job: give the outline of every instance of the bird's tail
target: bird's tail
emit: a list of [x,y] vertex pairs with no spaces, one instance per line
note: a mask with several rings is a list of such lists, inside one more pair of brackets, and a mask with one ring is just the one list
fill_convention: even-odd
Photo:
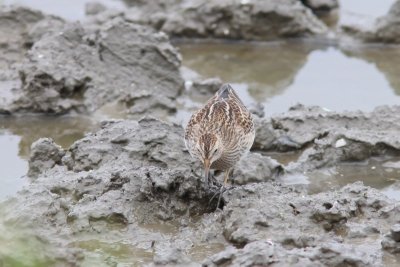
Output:
[[244,109],[245,107],[243,103],[233,88],[228,84],[223,84],[216,94],[217,98],[222,99],[226,101],[233,100],[240,104]]
[[223,84],[217,92],[218,97],[224,99],[229,99],[230,95],[234,94],[235,95],[236,95],[232,87],[228,84]]

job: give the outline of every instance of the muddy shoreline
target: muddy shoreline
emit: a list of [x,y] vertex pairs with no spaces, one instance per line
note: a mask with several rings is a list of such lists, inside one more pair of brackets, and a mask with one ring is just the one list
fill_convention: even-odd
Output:
[[[377,190],[357,182],[338,189],[311,195],[296,187],[282,185],[280,181],[286,175],[302,175],[297,166],[312,168],[321,168],[319,155],[305,150],[298,160],[287,165],[283,165],[267,156],[252,151],[235,169],[232,181],[233,185],[223,196],[222,211],[215,211],[215,203],[208,203],[214,192],[205,188],[199,163],[191,160],[182,141],[183,130],[181,126],[163,122],[153,118],[145,118],[138,121],[117,120],[103,122],[100,130],[91,134],[76,142],[68,149],[63,149],[50,139],[40,139],[32,145],[29,167],[30,185],[7,201],[2,213],[6,225],[12,225],[27,229],[42,242],[54,244],[43,256],[57,255],[60,264],[81,264],[88,255],[88,251],[73,245],[83,243],[88,239],[98,239],[104,242],[122,242],[128,246],[146,251],[154,265],[172,264],[218,266],[228,263],[234,265],[275,264],[279,266],[337,266],[350,263],[356,266],[386,266],[386,258],[395,258],[400,246],[397,241],[398,202],[387,197]],[[330,159],[329,164],[351,160],[337,155],[359,155],[361,160],[371,155],[365,151],[400,154],[395,141],[389,149],[390,140],[383,146],[378,142],[364,140],[370,138],[367,131],[364,137],[359,132],[357,140],[345,139],[347,144],[337,145],[337,140],[329,138],[330,134],[320,135],[316,133],[311,139],[303,139],[304,144],[312,142],[316,147],[308,150],[324,152],[323,158]],[[324,131],[336,131],[323,126],[322,121],[338,116],[348,118],[355,122],[366,120],[371,125],[375,114],[336,114],[321,116],[317,108],[299,111],[297,106],[294,116],[288,115],[273,119],[275,123],[292,121],[303,124],[311,132],[310,121],[319,124]],[[273,150],[282,144],[294,144],[293,138],[303,138],[302,130],[297,126],[298,131],[289,131],[292,137],[281,137],[274,140],[258,142]],[[222,251],[214,255],[213,249],[205,250],[200,261],[195,249],[204,247],[217,248]],[[332,141],[333,149],[330,145],[319,147],[321,143],[328,143],[324,138]],[[268,128],[259,124],[258,131]],[[350,138],[344,133],[340,133],[341,138]],[[337,124],[346,123],[344,119],[339,119]],[[392,111],[388,106],[382,110]]]
[[[400,145],[400,106],[381,106],[370,112],[334,112],[318,107],[294,106],[282,114],[267,117],[261,106],[251,106],[256,122],[256,139],[252,150],[234,169],[229,190],[223,194],[220,209],[216,210],[216,200],[209,202],[219,186],[221,177],[215,172],[215,185],[209,189],[204,185],[200,163],[192,159],[184,146],[182,125],[175,123],[180,101],[189,96],[207,98],[224,82],[217,78],[197,76],[189,79],[181,65],[181,55],[168,37],[226,39],[246,41],[275,40],[324,34],[327,28],[317,17],[318,12],[338,8],[335,0],[327,5],[317,5],[315,1],[306,1],[309,8],[294,0],[285,0],[279,8],[275,8],[276,1],[233,2],[225,1],[215,4],[192,1],[189,6],[173,0],[154,6],[140,0],[123,13],[92,5],[87,12],[91,17],[84,23],[74,23],[25,8],[2,8],[0,14],[0,51],[4,54],[0,58],[2,93],[0,97],[0,121],[6,123],[15,116],[79,114],[89,117],[105,107],[117,106],[124,111],[126,119],[109,119],[96,123],[88,119],[89,134],[80,137],[70,147],[62,147],[51,139],[42,136],[39,127],[33,136],[42,138],[35,141],[27,135],[27,142],[33,142],[29,154],[28,184],[14,196],[0,204],[0,230],[7,233],[0,240],[10,244],[7,249],[0,247],[0,262],[25,264],[35,261],[38,265],[77,266],[96,264],[115,265],[119,263],[154,266],[176,265],[185,266],[394,266],[400,262],[400,202],[390,198],[380,191],[358,182],[310,195],[304,188],[284,184],[286,177],[306,176],[313,171],[334,167],[342,163],[359,163],[375,158],[393,159],[389,168],[399,169]],[[249,19],[245,14],[270,20],[275,26],[249,31],[249,27],[260,22]],[[280,162],[269,154],[299,154],[289,162]],[[22,126],[14,131],[32,127],[21,119]],[[175,13],[183,13],[182,22],[173,18]],[[34,253],[22,255],[23,251],[32,248]],[[149,12],[156,12],[155,19],[149,19]],[[5,29],[12,27],[14,39]],[[383,42],[398,40],[384,37]],[[69,128],[78,128],[72,121]]]

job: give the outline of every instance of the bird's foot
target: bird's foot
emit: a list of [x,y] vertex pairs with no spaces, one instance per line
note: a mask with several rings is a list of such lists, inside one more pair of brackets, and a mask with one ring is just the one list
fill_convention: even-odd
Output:
[[228,187],[221,185],[218,191],[214,193],[214,194],[209,201],[208,206],[210,207],[213,202],[213,201],[218,195],[218,202],[217,200],[216,210],[220,209],[220,206],[223,193],[224,193],[234,187]]

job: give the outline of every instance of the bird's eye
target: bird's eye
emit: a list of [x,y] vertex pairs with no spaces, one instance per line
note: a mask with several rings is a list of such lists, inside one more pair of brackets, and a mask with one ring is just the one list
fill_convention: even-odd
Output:
[[214,152],[215,153],[219,150],[217,149],[215,149]]

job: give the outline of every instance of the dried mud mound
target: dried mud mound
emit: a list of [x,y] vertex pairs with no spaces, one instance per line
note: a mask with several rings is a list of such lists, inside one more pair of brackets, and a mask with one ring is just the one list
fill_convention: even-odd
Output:
[[304,150],[299,160],[288,166],[290,171],[308,171],[319,168],[332,166],[340,162],[362,161],[374,156],[388,155],[395,156],[400,155],[400,142],[398,135],[400,128],[399,120],[397,115],[400,110],[398,106],[389,107],[385,106],[376,108],[372,113],[354,112],[346,112],[340,113],[325,110],[319,107],[306,107],[299,105],[290,109],[287,113],[269,118],[258,119],[255,143],[252,149],[264,151],[283,151]]
[[[237,0],[212,1],[196,0],[186,1],[163,1],[156,3],[144,1],[135,1],[131,3],[133,7],[121,14],[128,20],[143,24],[150,25],[166,33],[172,37],[185,38],[207,38],[245,40],[269,40],[292,37],[301,37],[326,34],[327,27],[315,17],[313,13],[298,0],[286,0],[282,1],[272,0],[241,1]],[[108,17],[121,16],[118,12],[105,12],[92,20],[96,22],[106,21]]]
[[[181,59],[175,48],[169,43],[168,37],[164,34],[154,31],[151,27],[139,25],[127,22],[121,19],[111,20],[99,27],[95,27],[59,21],[59,24],[49,23],[48,19],[43,19],[34,26],[30,35],[33,43],[24,58],[14,70],[19,72],[19,79],[14,79],[15,83],[7,86],[6,90],[10,91],[6,96],[5,101],[0,101],[0,112],[8,114],[26,112],[60,114],[72,111],[83,112],[91,112],[110,102],[122,102],[128,111],[136,114],[140,114],[150,109],[155,112],[160,111],[165,113],[174,112],[176,108],[174,100],[179,94],[184,84],[179,72]],[[19,31],[13,32],[9,30],[5,33],[22,38],[24,44],[28,41],[23,38],[24,33]],[[16,9],[7,16],[11,16],[13,12],[22,16],[27,10]],[[31,12],[40,18],[41,13]]]
[[400,44],[400,1],[396,1],[391,7],[388,13],[383,16],[378,18],[367,26],[354,23],[350,24],[346,24],[341,26],[342,31],[346,34],[354,37],[364,42],[369,43],[375,43]]

